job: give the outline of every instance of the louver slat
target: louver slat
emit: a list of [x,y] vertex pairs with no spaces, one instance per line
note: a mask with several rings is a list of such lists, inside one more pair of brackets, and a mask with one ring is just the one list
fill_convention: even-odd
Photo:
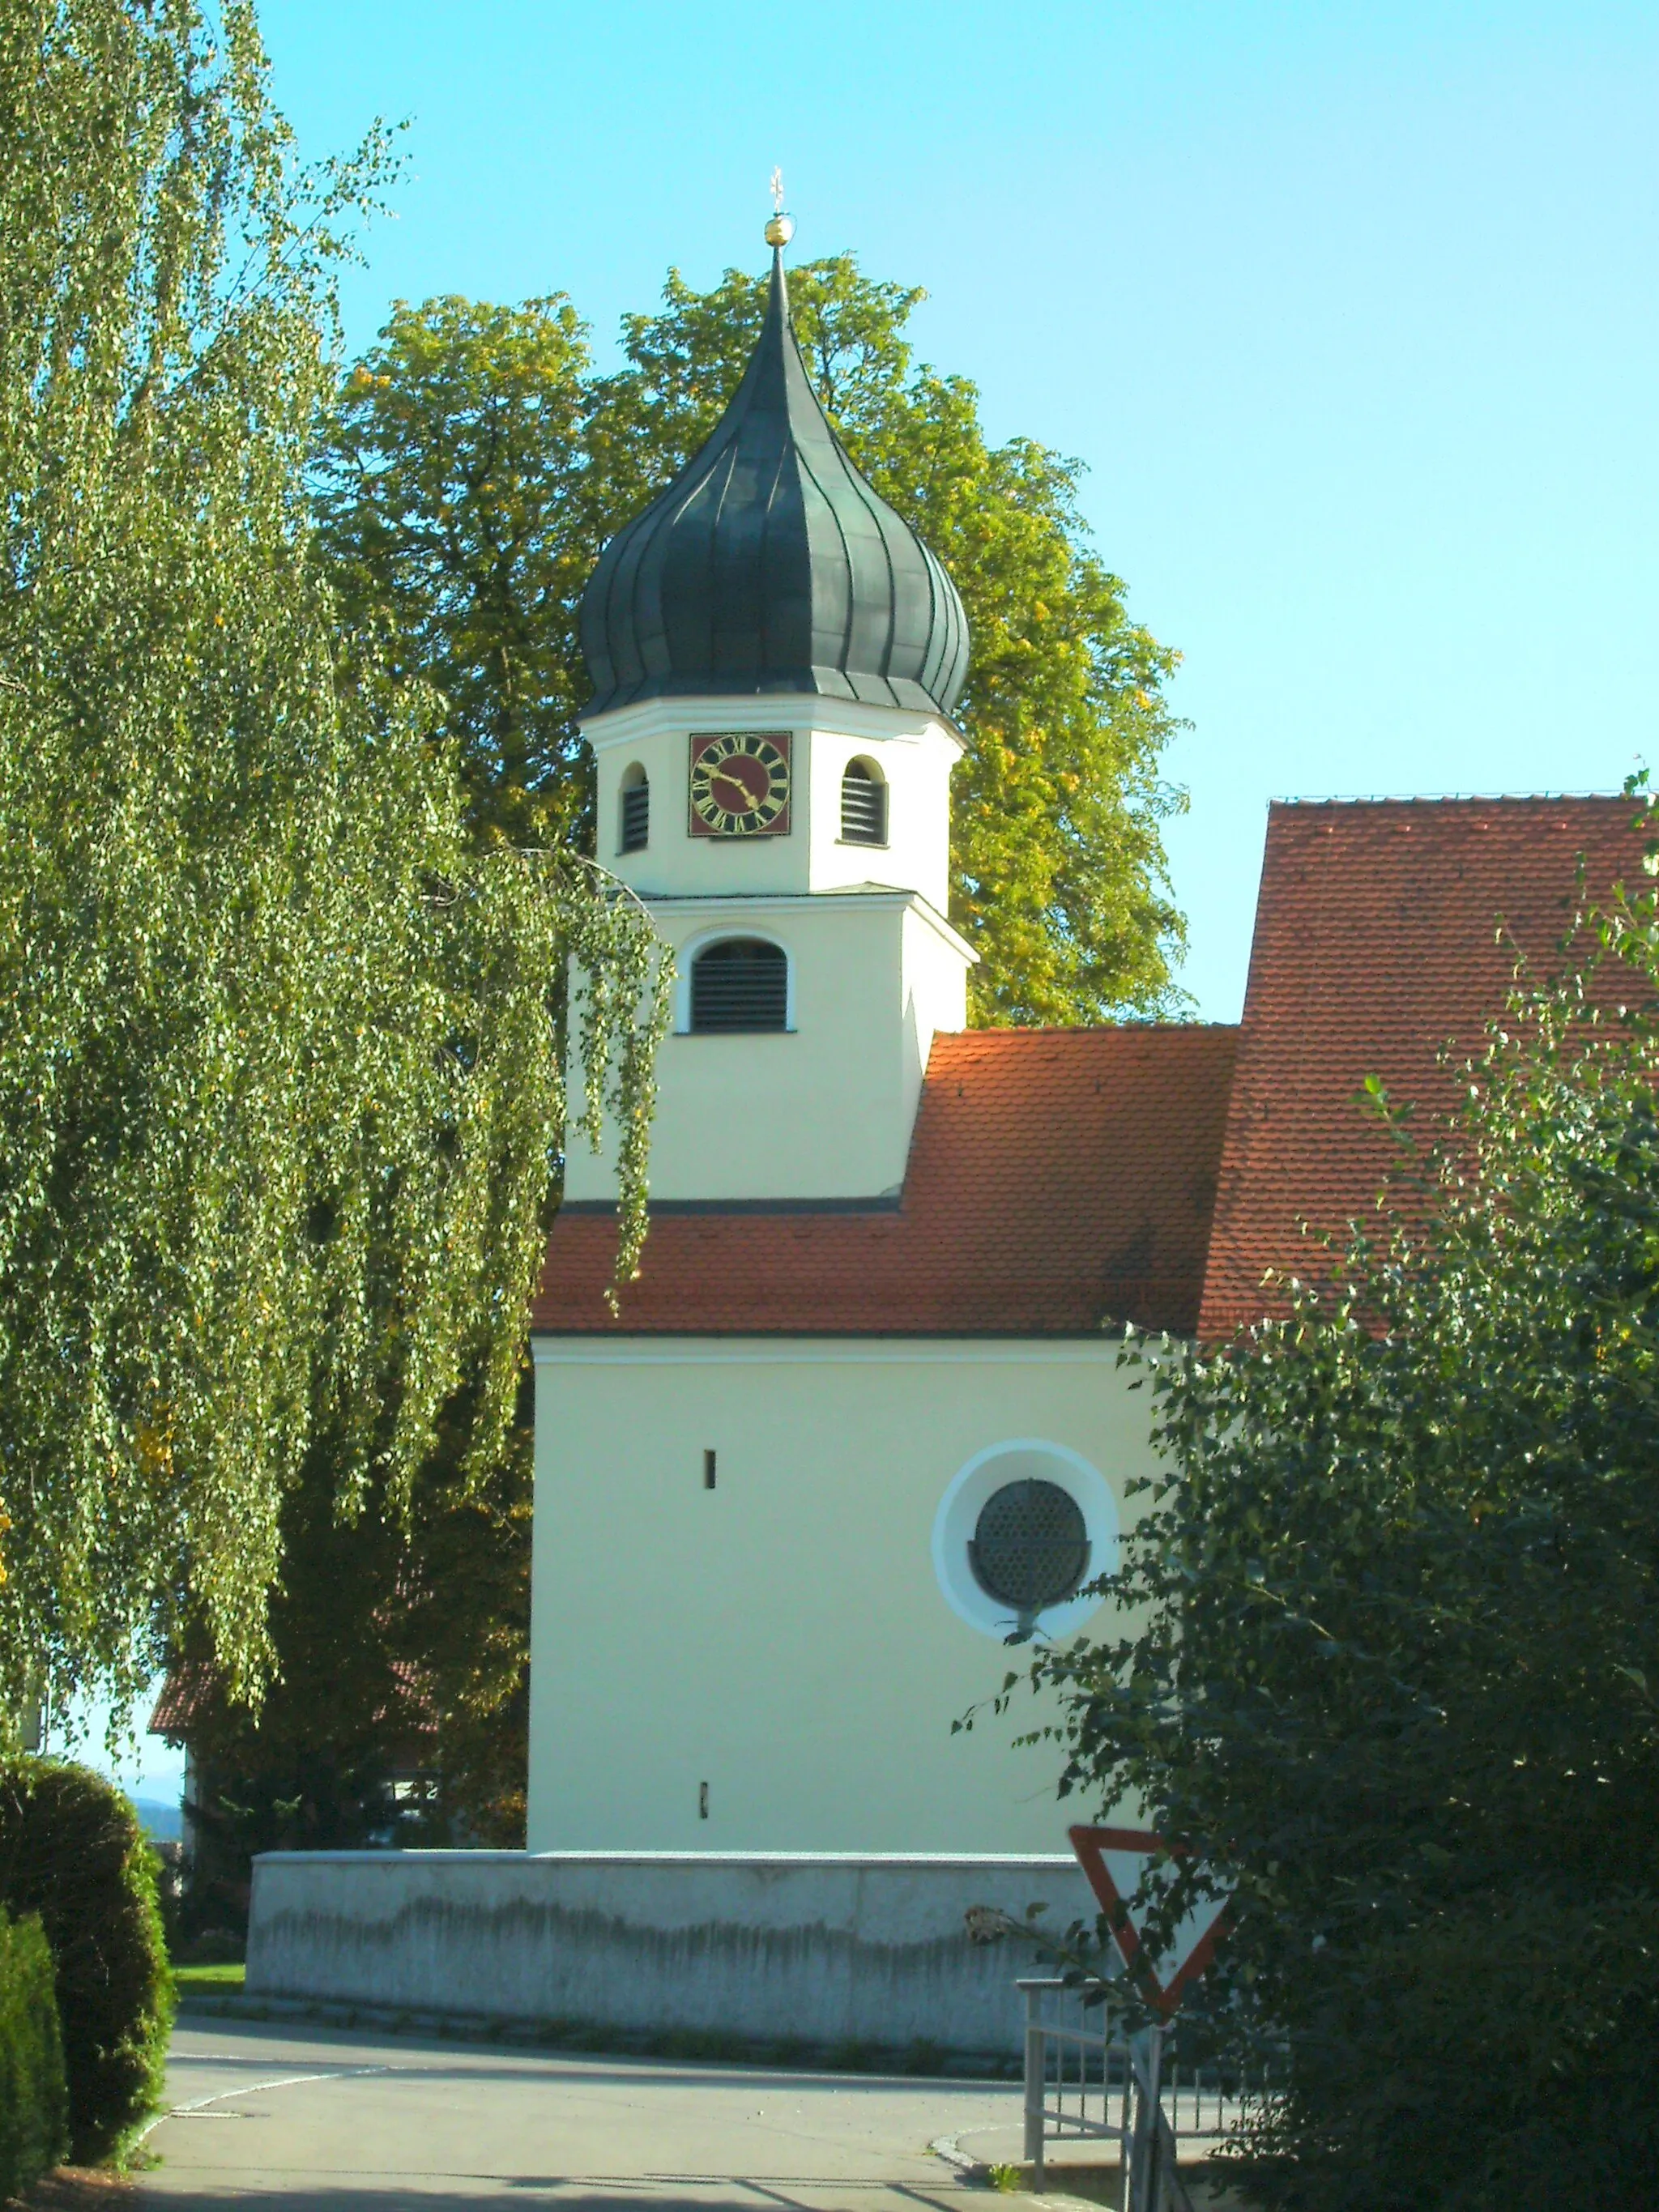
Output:
[[626,854],[645,849],[648,843],[649,824],[649,783],[642,780],[622,791],[620,851]]
[[842,784],[841,836],[842,842],[877,846],[887,843],[886,786],[872,776],[859,763],[849,765]]
[[729,1033],[782,1031],[787,1027],[787,961],[781,948],[758,940],[726,940],[711,946],[692,963],[690,1029],[696,1033]]

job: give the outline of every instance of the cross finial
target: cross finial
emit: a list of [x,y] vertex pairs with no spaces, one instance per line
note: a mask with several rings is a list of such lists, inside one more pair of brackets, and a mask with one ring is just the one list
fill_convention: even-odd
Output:
[[765,237],[768,244],[779,250],[788,244],[794,233],[793,218],[783,210],[784,192],[781,167],[774,167],[769,188],[774,205],[774,211],[765,228]]

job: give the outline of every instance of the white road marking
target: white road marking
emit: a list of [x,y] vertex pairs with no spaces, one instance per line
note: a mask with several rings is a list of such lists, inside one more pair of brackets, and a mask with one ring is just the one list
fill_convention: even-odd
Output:
[[176,2118],[237,2118],[242,2115],[213,2112],[208,2108],[226,2100],[306,2083],[385,2075],[395,2070],[388,2065],[343,2069],[238,2084],[222,2092],[167,2109],[153,2118],[137,2140],[141,2142],[167,2119]]

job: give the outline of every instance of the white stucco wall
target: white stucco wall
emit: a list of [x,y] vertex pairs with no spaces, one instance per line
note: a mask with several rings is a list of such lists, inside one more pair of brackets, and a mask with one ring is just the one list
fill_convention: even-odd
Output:
[[[598,762],[599,854],[647,903],[679,977],[678,1031],[659,1056],[650,1183],[656,1199],[878,1198],[901,1184],[933,1033],[965,1026],[967,972],[975,955],[948,923],[950,775],[963,747],[953,728],[936,715],[786,695],[725,699],[649,701],[597,718],[584,726]],[[692,837],[687,822],[690,737],[714,730],[789,732],[793,767],[792,817],[787,836]],[[790,959],[790,1029],[781,1035],[699,1036],[689,1035],[689,969],[699,949],[718,935],[759,935],[781,945]],[[841,777],[854,757],[873,764],[888,783],[888,844],[877,848],[840,840]],[[584,1203],[615,1198],[614,1137],[596,1155],[577,1140],[567,1161],[565,1197]],[[620,787],[642,770],[650,783],[650,837],[643,851],[619,853]]]
[[[1010,1747],[1040,1712],[1023,1692],[1012,1717],[953,1736],[951,1720],[994,1693],[1019,1655],[959,1618],[938,1585],[931,1551],[934,1516],[951,1481],[974,1455],[1004,1440],[1042,1440],[1081,1456],[1122,1503],[1125,1483],[1152,1468],[1145,1392],[1129,1392],[1112,1340],[538,1340],[529,1820],[531,1850],[1062,1852],[1077,1802],[1055,1801],[1056,1751]],[[704,1489],[703,1452],[716,1450],[716,1488]]]
[[[699,947],[721,934],[761,935],[781,945],[791,964],[791,1030],[764,1035],[687,1035],[685,1006],[658,1058],[659,1103],[653,1132],[650,1181],[655,1199],[874,1197],[896,1189],[903,1177],[920,1089],[934,1030],[964,1027],[969,950],[931,908],[908,892],[653,899],[652,917],[684,979]],[[565,1196],[580,1201],[615,1198],[614,1139],[596,1155],[579,1139],[568,1156]]]
[[[649,701],[594,719],[582,726],[598,762],[598,854],[604,865],[646,897],[816,892],[870,882],[916,891],[943,912],[949,899],[949,781],[963,744],[951,726],[936,715],[796,695],[768,695],[726,699]],[[693,733],[728,731],[789,732],[793,794],[789,834],[719,839],[691,836],[688,822],[689,739]],[[848,763],[856,757],[873,762],[889,785],[888,842],[883,848],[840,842],[840,786]],[[618,787],[636,763],[650,783],[650,837],[643,851],[621,853]]]

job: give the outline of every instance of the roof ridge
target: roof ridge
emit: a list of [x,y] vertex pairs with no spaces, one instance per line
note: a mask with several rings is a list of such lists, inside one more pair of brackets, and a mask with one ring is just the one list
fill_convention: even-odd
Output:
[[1628,798],[1623,792],[1580,790],[1555,792],[1450,792],[1389,794],[1281,794],[1269,796],[1268,807],[1304,808],[1326,807],[1359,808],[1372,806],[1448,806],[1456,805],[1544,805],[1586,803],[1618,803]]
[[1149,1018],[1109,1023],[1034,1025],[1010,1024],[935,1032],[935,1042],[1023,1039],[1035,1040],[1097,1039],[1130,1036],[1197,1035],[1238,1029],[1238,1022],[1162,1020]]

